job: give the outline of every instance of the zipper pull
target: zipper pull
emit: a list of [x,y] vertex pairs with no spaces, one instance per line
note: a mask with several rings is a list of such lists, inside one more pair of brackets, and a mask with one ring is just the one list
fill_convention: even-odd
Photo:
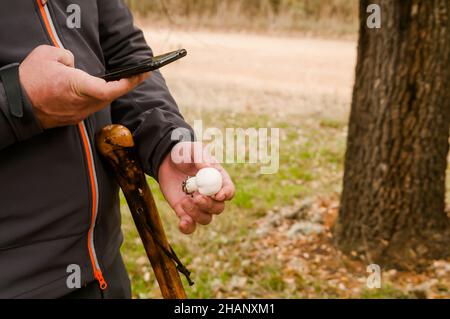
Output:
[[100,288],[102,290],[106,290],[108,286],[106,281],[105,280],[101,271],[100,270],[96,270],[94,274],[95,279],[99,282]]

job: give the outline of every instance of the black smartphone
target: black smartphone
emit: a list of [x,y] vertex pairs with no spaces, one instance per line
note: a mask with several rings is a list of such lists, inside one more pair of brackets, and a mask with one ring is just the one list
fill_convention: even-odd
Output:
[[103,79],[108,82],[112,81],[116,81],[124,78],[128,78],[139,74],[156,70],[160,68],[178,60],[186,56],[188,52],[184,49],[183,49],[153,57],[145,60],[137,64],[123,67],[118,69],[113,70],[102,76],[99,76]]

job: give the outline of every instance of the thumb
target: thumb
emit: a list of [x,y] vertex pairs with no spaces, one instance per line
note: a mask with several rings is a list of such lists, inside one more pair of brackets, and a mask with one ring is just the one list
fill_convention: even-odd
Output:
[[120,80],[119,81],[107,82],[103,79],[92,76],[80,70],[74,70],[78,73],[74,80],[74,86],[79,90],[77,91],[84,95],[104,101],[112,101],[128,93],[145,80],[149,75],[148,73]]
[[149,77],[151,73],[142,73],[144,74],[137,75],[129,78],[125,78],[118,81],[106,82],[106,85],[104,85],[104,89],[107,96],[109,100],[114,100],[130,92]]

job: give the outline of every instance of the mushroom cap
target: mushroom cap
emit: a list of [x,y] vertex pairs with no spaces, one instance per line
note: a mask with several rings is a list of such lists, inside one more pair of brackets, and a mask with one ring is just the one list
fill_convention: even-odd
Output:
[[217,169],[213,168],[204,168],[199,171],[196,176],[196,184],[198,188],[199,193],[206,196],[212,196],[218,193],[222,188],[222,184],[223,182],[221,173]]

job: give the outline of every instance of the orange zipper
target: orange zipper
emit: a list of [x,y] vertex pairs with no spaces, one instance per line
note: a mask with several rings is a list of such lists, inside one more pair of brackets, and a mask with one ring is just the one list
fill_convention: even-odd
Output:
[[[99,283],[101,289],[103,290],[107,289],[108,285],[104,278],[96,255],[94,243],[94,233],[98,209],[98,188],[95,171],[95,163],[94,163],[92,150],[85,124],[84,122],[78,123],[78,129],[81,136],[89,170],[89,179],[92,192],[92,202],[91,221],[88,236],[88,248],[90,260],[93,268],[95,278]],[[60,48],[64,48],[57,34],[48,9],[46,6],[46,1],[37,0],[38,6],[46,28],[54,46]]]

